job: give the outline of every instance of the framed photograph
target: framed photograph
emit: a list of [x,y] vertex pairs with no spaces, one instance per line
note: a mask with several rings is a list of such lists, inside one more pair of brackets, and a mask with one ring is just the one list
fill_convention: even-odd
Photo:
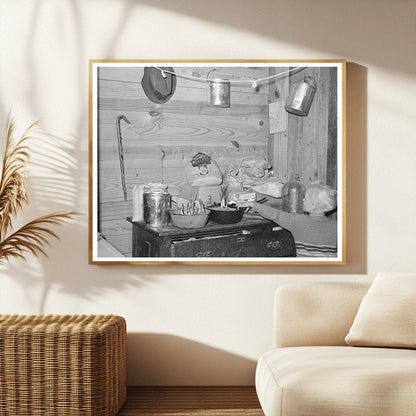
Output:
[[89,130],[90,197],[89,206],[89,260],[91,264],[125,263],[143,264],[345,264],[345,60],[234,60],[208,61],[90,60]]

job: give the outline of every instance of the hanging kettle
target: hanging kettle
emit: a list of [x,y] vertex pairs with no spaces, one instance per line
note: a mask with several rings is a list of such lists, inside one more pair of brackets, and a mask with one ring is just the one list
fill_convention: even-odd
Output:
[[311,105],[313,101],[316,90],[316,82],[314,78],[310,76],[306,76],[303,81],[299,83],[293,88],[286,101],[285,110],[290,113],[301,116],[307,116],[309,112]]

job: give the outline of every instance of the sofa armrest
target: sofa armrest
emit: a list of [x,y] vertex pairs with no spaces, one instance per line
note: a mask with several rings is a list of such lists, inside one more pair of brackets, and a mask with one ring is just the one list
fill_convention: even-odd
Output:
[[339,346],[346,345],[344,339],[352,324],[359,306],[370,285],[369,283],[334,283],[310,283],[292,284],[278,288],[275,293],[274,304],[274,332],[273,343],[275,348],[279,347],[325,345]]

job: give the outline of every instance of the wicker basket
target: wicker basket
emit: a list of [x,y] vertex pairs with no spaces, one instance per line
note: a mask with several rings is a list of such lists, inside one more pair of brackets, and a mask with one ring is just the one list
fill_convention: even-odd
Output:
[[59,415],[78,416],[114,416],[118,411],[126,399],[126,323],[122,317],[111,315],[46,315],[42,316],[0,315],[0,415],[27,416],[55,416]]

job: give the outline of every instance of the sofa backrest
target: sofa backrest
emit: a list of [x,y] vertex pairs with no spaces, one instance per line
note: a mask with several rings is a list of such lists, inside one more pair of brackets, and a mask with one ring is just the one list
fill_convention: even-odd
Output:
[[346,345],[344,339],[350,328],[362,299],[369,287],[369,283],[331,283],[304,283],[282,286],[276,290],[274,301],[274,334],[273,341],[274,347],[309,346],[323,346],[327,345],[336,346]]

